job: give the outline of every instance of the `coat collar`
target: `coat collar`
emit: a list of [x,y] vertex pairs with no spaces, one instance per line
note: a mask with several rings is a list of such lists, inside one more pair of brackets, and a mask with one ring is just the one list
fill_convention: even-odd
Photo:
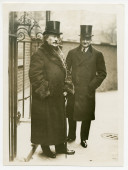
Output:
[[39,49],[44,52],[45,52],[46,56],[47,57],[48,57],[50,61],[51,61],[57,65],[65,72],[66,72],[66,71],[65,67],[64,67],[59,55],[59,52],[58,52],[54,50],[53,49],[51,46],[46,43],[45,43],[42,45],[41,46]]
[[[87,62],[88,57],[91,57],[93,55],[93,50],[91,44],[87,51],[88,52],[84,53],[81,51],[81,44],[78,48],[77,46],[76,53],[76,57],[77,55],[76,61],[77,59],[77,65],[83,64],[86,60]],[[91,56],[90,55],[91,53]]]

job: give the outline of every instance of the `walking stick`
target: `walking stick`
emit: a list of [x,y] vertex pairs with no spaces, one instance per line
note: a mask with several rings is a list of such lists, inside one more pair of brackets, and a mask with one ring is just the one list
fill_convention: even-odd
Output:
[[[65,121],[65,145],[66,153],[67,151],[67,127],[66,114],[66,108],[65,110],[65,117],[64,115]],[[65,97],[65,109],[66,107],[66,95]],[[67,157],[67,153],[65,155],[66,159]]]
[[33,144],[32,143],[32,148],[30,152],[27,157],[28,158],[23,159],[26,161],[24,162],[28,162],[32,157],[36,150],[38,146],[39,145]]
[[[61,53],[58,53],[58,55],[62,62],[63,66],[64,67],[66,72],[65,81],[68,81],[68,71],[66,63],[66,60],[62,51],[60,47],[58,45],[59,52]],[[66,110],[67,109],[65,109],[65,113],[64,117],[65,121],[65,147],[67,153],[67,127],[66,114]],[[65,107],[66,108],[66,99],[67,101],[66,96],[66,94],[65,97]],[[67,158],[67,154],[65,154],[66,159]]]

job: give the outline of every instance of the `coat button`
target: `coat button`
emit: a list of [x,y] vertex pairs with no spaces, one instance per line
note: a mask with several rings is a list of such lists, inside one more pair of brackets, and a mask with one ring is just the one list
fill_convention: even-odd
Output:
[[78,84],[79,83],[79,79],[76,79],[76,83]]

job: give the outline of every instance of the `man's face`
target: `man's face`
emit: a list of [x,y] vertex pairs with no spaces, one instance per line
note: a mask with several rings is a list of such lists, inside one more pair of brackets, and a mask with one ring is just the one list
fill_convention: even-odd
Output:
[[52,35],[48,35],[48,38],[46,40],[48,44],[54,47],[57,47],[59,44],[60,40],[60,36],[58,35],[54,35],[50,34]]
[[80,44],[81,44],[83,48],[85,48],[89,47],[89,44],[90,46],[92,39],[91,41],[91,37],[87,38],[88,37],[84,38],[81,38],[80,40]]

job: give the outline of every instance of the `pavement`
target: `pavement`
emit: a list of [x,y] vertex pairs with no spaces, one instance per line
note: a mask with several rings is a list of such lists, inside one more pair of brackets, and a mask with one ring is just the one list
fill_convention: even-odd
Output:
[[[96,93],[96,110],[95,114],[96,116],[96,120],[92,122],[90,130],[89,139],[87,142],[88,143],[88,147],[87,148],[83,148],[80,144],[80,128],[81,122],[77,122],[77,133],[76,135],[77,137],[75,141],[71,143],[68,143],[68,148],[71,149],[75,150],[75,154],[73,155],[58,154],[55,159],[45,157],[43,154],[40,146],[38,146],[35,152],[29,162],[25,162],[25,160],[30,152],[32,148],[30,141],[31,124],[30,121],[21,122],[18,126],[17,129],[17,156],[13,164],[22,165],[57,165],[80,166],[93,166],[91,167],[98,166],[122,166],[123,162],[123,145],[122,140],[119,136],[122,127],[120,124],[121,119],[120,106],[120,100],[118,91],[111,91],[109,92],[100,92]],[[54,151],[54,146],[50,146],[52,151]]]

